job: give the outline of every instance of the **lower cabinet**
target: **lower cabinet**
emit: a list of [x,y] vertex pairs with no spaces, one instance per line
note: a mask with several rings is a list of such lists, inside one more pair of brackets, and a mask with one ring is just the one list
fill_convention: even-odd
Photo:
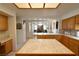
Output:
[[12,39],[9,40],[3,43],[0,47],[0,55],[6,55],[12,51]]
[[10,40],[6,42],[5,45],[5,52],[6,54],[12,51],[12,40]]
[[69,48],[70,47],[69,44],[69,38],[65,36],[63,36],[63,40],[62,40],[64,45]]
[[79,55],[79,45],[78,40],[68,37],[63,35],[60,40],[62,41],[59,41],[67,47],[77,55]]
[[60,39],[60,35],[37,35],[37,38],[40,39],[55,39],[59,40]]
[[79,44],[77,40],[70,38],[69,39],[69,47],[70,45],[69,49],[70,49],[74,52],[75,52],[76,55],[79,55]]

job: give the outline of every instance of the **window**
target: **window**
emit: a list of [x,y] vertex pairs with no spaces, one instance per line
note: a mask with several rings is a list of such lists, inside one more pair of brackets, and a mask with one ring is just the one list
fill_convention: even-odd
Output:
[[35,33],[47,33],[48,31],[48,27],[49,27],[47,23],[48,22],[32,22],[32,32]]

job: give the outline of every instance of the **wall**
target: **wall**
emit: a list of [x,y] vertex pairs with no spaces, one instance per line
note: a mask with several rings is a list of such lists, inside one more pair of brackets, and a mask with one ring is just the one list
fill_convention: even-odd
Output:
[[16,36],[17,38],[16,31],[16,15],[15,17],[13,16],[9,16],[8,18],[9,22],[8,25],[9,23],[8,27],[9,25],[8,31],[10,36],[13,40],[13,50],[16,50],[17,48],[17,41]]
[[22,45],[23,47],[23,44],[27,41],[26,36],[26,26],[27,28],[26,23],[23,23],[23,19],[17,17],[17,21],[15,22],[23,24],[22,25],[22,29],[17,29],[17,46],[18,50]]
[[[23,44],[23,35],[24,37],[23,33],[23,29],[17,29],[17,48],[20,48]],[[21,23],[23,28],[23,21],[20,19],[18,17],[16,22],[19,23]]]
[[62,15],[61,18],[62,19],[68,18],[79,14],[79,7],[78,9],[68,12]]
[[[56,19],[50,18],[46,18],[42,17],[44,18],[31,18],[27,20],[25,18],[26,22],[26,38],[28,39],[33,37],[33,33],[30,31],[29,30],[29,22],[31,24],[33,22],[40,22],[38,21],[43,22],[48,22],[50,26],[50,31],[52,34],[52,25],[51,27],[53,19],[54,20],[58,20]],[[19,36],[22,37],[23,37],[23,35]],[[20,19],[21,19],[21,18],[20,17]],[[41,20],[40,21],[40,19],[41,19]]]
[[16,50],[16,46],[17,48],[16,43],[16,39],[17,41],[16,36],[16,12],[8,7],[7,5],[3,4],[0,3],[0,12],[1,12],[8,16],[8,21],[9,27],[8,31],[4,32],[0,32],[0,37],[3,37],[1,36],[5,37],[9,35],[13,40],[13,50]]
[[[33,17],[32,19],[31,15],[29,19],[28,17],[25,19],[22,17],[17,17],[17,23],[21,23],[23,27],[23,20],[27,20],[26,21],[26,41],[28,41],[28,39],[33,37],[33,33],[30,31],[29,30],[29,22],[31,25],[31,22],[39,22],[37,21],[46,22],[50,22],[51,23],[52,20],[58,20],[50,17],[44,17],[46,18],[42,17],[43,18],[39,17],[34,17],[36,18]],[[23,44],[24,42],[23,41],[24,39],[23,38],[25,37],[23,31],[25,30],[22,29],[18,30],[17,28],[17,44],[19,49]],[[52,25],[51,27],[52,24],[50,24],[50,28],[51,30],[52,28],[51,29]],[[52,32],[52,30],[49,31]],[[41,19],[41,20],[40,21],[40,19]]]

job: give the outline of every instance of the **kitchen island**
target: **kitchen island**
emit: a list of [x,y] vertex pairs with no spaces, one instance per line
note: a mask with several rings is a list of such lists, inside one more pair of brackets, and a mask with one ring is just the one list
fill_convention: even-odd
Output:
[[47,40],[49,39],[42,40],[44,39],[28,39],[30,40],[26,43],[25,43],[23,47],[17,51],[15,55],[18,56],[72,56],[76,54],[73,52],[65,46],[55,39],[51,40],[53,39]]

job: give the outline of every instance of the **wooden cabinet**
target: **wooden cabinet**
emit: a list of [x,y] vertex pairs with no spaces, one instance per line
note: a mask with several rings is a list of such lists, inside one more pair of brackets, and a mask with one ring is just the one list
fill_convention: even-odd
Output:
[[76,24],[79,24],[79,15],[76,15]]
[[62,35],[61,40],[60,38],[60,42],[70,49],[72,51],[77,55],[79,55],[79,41],[75,39]]
[[79,30],[79,15],[74,16],[63,20],[62,21],[62,30]]
[[70,47],[69,44],[69,38],[63,35],[62,34],[60,41],[60,42],[66,46],[66,47]]
[[67,24],[68,20],[66,19],[62,21],[62,29],[65,30],[67,29]]
[[71,18],[64,19],[62,22],[62,29],[65,30],[74,30],[75,28],[75,17],[71,17]]
[[3,43],[0,47],[0,55],[7,55],[8,53],[12,51],[12,39],[9,40]]
[[76,20],[75,23],[76,21],[75,28],[77,30],[79,30],[79,15],[76,16]]
[[40,39],[55,39],[59,40],[60,39],[60,35],[37,35],[37,38]]
[[63,43],[65,46],[70,47],[69,44],[69,38],[65,36],[64,35]]
[[75,28],[75,17],[71,17],[70,19],[69,17],[68,24],[68,29],[70,30],[74,30]]
[[78,41],[74,39],[70,38],[69,39],[69,49],[71,49],[74,53],[75,51],[76,55],[79,55],[79,48]]
[[5,46],[5,52],[6,54],[12,51],[12,40],[10,40],[6,42],[4,48]]
[[0,15],[0,31],[4,31],[8,30],[8,17],[3,15]]
[[37,35],[37,38],[40,39],[50,39],[55,38],[55,36],[49,35]]

